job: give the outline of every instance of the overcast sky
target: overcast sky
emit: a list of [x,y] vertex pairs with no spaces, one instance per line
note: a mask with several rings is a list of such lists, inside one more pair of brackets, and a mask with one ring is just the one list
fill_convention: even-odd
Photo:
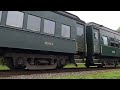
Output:
[[120,28],[120,11],[66,11],[78,16],[79,18],[87,23],[88,22],[95,22],[99,24],[103,25],[114,30],[118,29],[119,26]]

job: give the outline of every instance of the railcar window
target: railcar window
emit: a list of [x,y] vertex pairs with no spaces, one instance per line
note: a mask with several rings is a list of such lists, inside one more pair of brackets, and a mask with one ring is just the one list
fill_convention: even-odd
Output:
[[119,48],[119,43],[115,43],[115,46]]
[[2,11],[0,11],[0,23],[1,21]]
[[80,25],[77,27],[77,35],[79,36],[83,36],[84,30],[84,26]]
[[105,36],[103,36],[103,44],[106,46],[108,46],[108,38]]
[[44,32],[50,34],[54,34],[55,32],[55,22],[53,21],[49,21],[51,20],[44,19]]
[[41,18],[31,15],[28,15],[27,30],[28,29],[35,31],[40,31]]
[[94,34],[94,38],[97,39],[98,39],[98,32],[95,31]]
[[110,40],[111,46],[115,47],[113,46],[115,46],[114,42],[114,38],[110,38],[111,42]]
[[115,47],[119,48],[119,40],[116,39],[115,42]]
[[119,49],[120,47],[120,40],[119,42]]
[[62,23],[62,35],[63,37],[70,38],[70,26],[64,25]]
[[23,21],[24,13],[17,11],[8,11],[8,12],[7,18],[6,25],[15,26],[13,27],[18,27],[22,28],[23,24]]
[[112,42],[111,41],[111,46],[115,47],[114,46],[114,43]]

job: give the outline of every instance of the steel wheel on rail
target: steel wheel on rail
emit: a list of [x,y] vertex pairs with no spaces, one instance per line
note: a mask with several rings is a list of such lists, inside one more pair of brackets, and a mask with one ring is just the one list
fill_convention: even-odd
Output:
[[18,70],[25,70],[25,59],[22,57],[18,57],[17,59],[16,57],[15,64],[16,64],[15,69]]

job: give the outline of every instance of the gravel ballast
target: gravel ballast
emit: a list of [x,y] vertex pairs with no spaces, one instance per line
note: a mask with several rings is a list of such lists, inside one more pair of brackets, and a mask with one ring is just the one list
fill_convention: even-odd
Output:
[[[49,73],[51,72],[47,73],[39,73],[35,74],[23,75],[25,74],[21,75],[23,74],[17,75],[12,75],[5,77],[0,77],[0,79],[46,79],[56,77],[68,76],[73,75],[81,75],[92,74],[101,73],[108,72],[116,70],[116,69],[112,69],[108,70],[110,69],[106,70],[99,70],[89,71],[85,71],[71,72],[63,72]],[[117,69],[118,70],[120,70],[120,69]]]

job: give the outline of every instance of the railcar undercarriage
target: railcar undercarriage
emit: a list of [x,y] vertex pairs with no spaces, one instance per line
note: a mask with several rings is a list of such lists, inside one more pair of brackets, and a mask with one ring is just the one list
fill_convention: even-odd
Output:
[[88,69],[90,66],[105,67],[117,67],[118,63],[119,65],[120,58],[110,57],[99,57],[98,59],[98,63],[95,63],[93,59],[95,59],[91,56],[89,57],[88,58],[87,56],[85,65]]
[[32,70],[38,70],[53,69],[62,68],[68,63],[66,62],[70,62],[70,58],[69,56],[55,55],[49,55],[37,54],[33,54],[17,53],[7,53],[6,55],[5,53],[5,58],[4,58],[8,67],[12,70],[23,70],[27,69]]

